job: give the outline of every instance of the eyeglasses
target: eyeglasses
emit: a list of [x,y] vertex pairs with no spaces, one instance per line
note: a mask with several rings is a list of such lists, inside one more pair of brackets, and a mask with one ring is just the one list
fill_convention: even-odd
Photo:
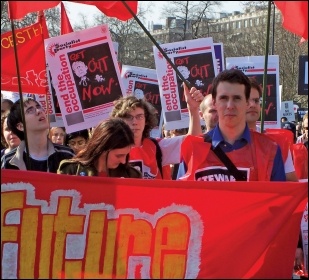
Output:
[[139,114],[135,116],[129,115],[127,115],[123,118],[126,119],[128,121],[133,121],[135,117],[136,120],[141,120],[145,119],[145,115],[143,114]]
[[38,104],[36,106],[32,106],[26,109],[25,114],[35,114],[37,110],[41,110],[40,111],[44,109]]
[[252,102],[256,104],[261,104],[262,103],[260,98],[253,98],[249,99],[249,102]]

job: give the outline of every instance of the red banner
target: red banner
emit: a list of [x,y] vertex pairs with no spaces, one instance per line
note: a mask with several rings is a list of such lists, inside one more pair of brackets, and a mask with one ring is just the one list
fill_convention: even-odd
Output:
[[[58,5],[62,1],[8,1],[9,8],[8,13],[10,19],[20,19],[27,15],[28,13],[35,12],[48,9],[53,8]],[[70,1],[78,3],[93,5],[95,6],[106,15],[110,17],[115,17],[121,20],[125,21],[133,17],[131,14],[122,3],[122,1]],[[126,1],[128,5],[135,14],[137,13],[137,7],[138,1]]]
[[[15,30],[15,37],[17,48],[17,53],[21,84],[22,92],[25,93],[46,94],[48,87],[48,83],[46,73],[46,67],[44,45],[44,39],[49,37],[44,16],[40,16],[41,20],[34,24],[21,29]],[[12,31],[1,34],[1,89],[8,91],[19,92],[16,66]]]
[[308,192],[307,183],[283,182],[188,182],[157,180],[123,179],[71,176],[27,171],[1,170],[1,268],[2,278],[94,278],[138,279],[161,278],[226,278],[271,278],[292,278],[294,257],[300,230],[300,223],[307,200]]

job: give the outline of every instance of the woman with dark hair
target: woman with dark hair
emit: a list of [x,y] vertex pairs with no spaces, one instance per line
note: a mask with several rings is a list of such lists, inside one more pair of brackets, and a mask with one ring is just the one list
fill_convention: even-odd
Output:
[[92,136],[88,141],[85,147],[76,155],[71,159],[62,161],[59,166],[57,173],[62,174],[85,176],[118,177],[133,178],[141,178],[141,173],[136,169],[128,164],[129,155],[131,148],[134,144],[133,134],[129,126],[122,120],[118,118],[111,118],[100,123],[94,130]]

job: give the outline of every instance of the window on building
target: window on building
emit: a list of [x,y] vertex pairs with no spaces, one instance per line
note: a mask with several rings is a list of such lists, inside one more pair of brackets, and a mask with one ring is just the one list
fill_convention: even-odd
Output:
[[237,28],[236,27],[236,22],[233,22],[233,29]]
[[256,18],[255,21],[256,25],[259,25],[260,23],[260,18]]
[[248,20],[245,20],[244,23],[244,27],[247,28],[248,26]]
[[236,28],[241,28],[241,21],[237,21],[236,26]]
[[250,27],[254,26],[253,25],[253,19],[250,19],[249,22]]
[[229,23],[226,23],[226,28],[228,31],[229,27]]

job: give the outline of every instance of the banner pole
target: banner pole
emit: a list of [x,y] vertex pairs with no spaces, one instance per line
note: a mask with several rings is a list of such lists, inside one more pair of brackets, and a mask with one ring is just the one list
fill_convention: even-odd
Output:
[[18,60],[17,49],[15,34],[15,29],[13,19],[11,19],[12,38],[14,47],[14,52],[16,67],[18,83],[19,92],[20,102],[21,116],[22,114],[22,121],[24,129],[24,137],[26,149],[26,162],[25,162],[27,170],[31,170],[31,166],[30,157],[29,159],[30,154],[28,142],[27,131],[25,119],[25,116],[23,98],[21,84],[20,73]]
[[261,133],[264,133],[264,129],[265,109],[266,94],[267,82],[267,73],[268,63],[269,47],[269,43],[270,23],[271,5],[271,1],[269,1],[268,4],[267,23],[267,33],[266,37],[265,56],[264,68],[263,83],[263,89],[262,100],[261,127]]
[[180,71],[179,71],[175,65],[156,41],[143,24],[138,18],[135,14],[127,4],[126,1],[121,1],[137,22],[142,28],[147,35],[155,45],[158,49],[160,52],[169,63],[179,77],[186,85],[190,90],[192,86],[190,82],[184,78]]

